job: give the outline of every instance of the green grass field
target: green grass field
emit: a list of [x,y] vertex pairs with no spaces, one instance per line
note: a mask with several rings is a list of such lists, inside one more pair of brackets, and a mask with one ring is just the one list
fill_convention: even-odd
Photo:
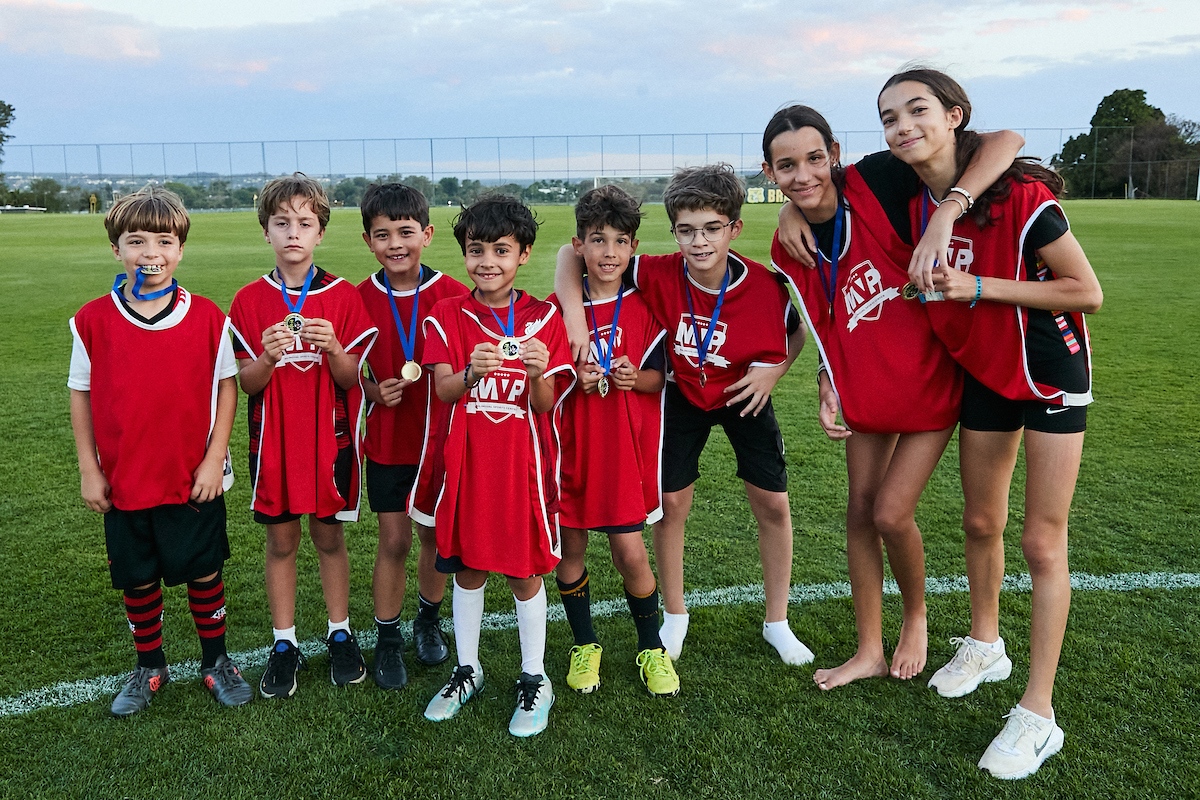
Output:
[[[696,606],[680,669],[684,691],[673,701],[648,698],[636,677],[632,623],[621,613],[596,622],[606,649],[603,690],[587,697],[568,693],[563,678],[570,638],[565,622],[550,622],[547,665],[560,691],[548,733],[524,742],[506,734],[519,658],[516,630],[485,631],[481,650],[489,683],[480,698],[449,724],[428,724],[420,714],[450,669],[423,669],[410,657],[410,687],[397,693],[329,686],[326,657],[312,658],[296,699],[219,709],[196,680],[172,682],[145,713],[124,721],[108,716],[109,696],[63,707],[42,707],[36,692],[56,684],[118,676],[132,668],[133,652],[119,593],[109,586],[100,519],[81,502],[65,384],[71,342],[66,321],[84,302],[106,291],[116,270],[99,217],[0,217],[0,316],[8,329],[0,355],[0,513],[6,525],[0,548],[0,614],[6,629],[0,660],[2,797],[712,797],[1192,797],[1199,781],[1200,589],[1142,589],[1136,577],[1075,593],[1055,702],[1067,746],[1032,779],[1009,786],[986,777],[974,764],[1021,693],[1027,670],[1029,594],[1020,590],[1004,593],[1002,628],[1015,664],[1012,678],[956,701],[943,700],[918,681],[877,680],[823,694],[811,683],[812,668],[785,668],[761,638],[762,603],[739,601]],[[1106,291],[1105,307],[1092,320],[1096,394],[1070,530],[1072,570],[1088,574],[1171,573],[1200,574],[1199,351],[1196,339],[1200,203],[1078,201],[1066,207]],[[843,448],[824,439],[815,422],[814,355],[809,348],[776,391],[776,406],[787,442],[795,536],[793,583],[818,599],[792,605],[791,626],[817,653],[817,666],[838,665],[854,651],[851,602],[825,585],[845,580]],[[755,586],[761,581],[753,525],[726,441],[717,435],[706,452],[685,558],[689,590]],[[178,278],[226,309],[236,289],[270,268],[272,254],[251,214],[197,214]],[[243,473],[228,498],[233,555],[226,568],[230,651],[265,653],[271,629],[262,581],[263,533],[249,518],[249,485]],[[919,508],[931,579],[964,575],[956,454],[952,443]],[[336,211],[317,263],[356,282],[375,269],[355,211]],[[347,529],[352,571],[351,618],[356,630],[370,628],[375,519],[369,512]],[[542,233],[517,284],[542,297],[550,292],[553,255],[574,227],[569,207],[544,207]],[[967,630],[968,596],[955,591],[929,594],[930,672],[952,654],[946,640]],[[301,555],[297,623],[302,640],[324,634],[324,612],[311,545]],[[167,591],[166,651],[172,665],[199,655],[182,587]],[[451,234],[450,209],[434,209],[437,234],[425,261],[462,279],[462,259]],[[775,207],[749,207],[738,250],[766,260]],[[594,600],[620,599],[620,583],[598,539],[591,555]],[[674,249],[660,205],[649,209],[641,237],[642,252]],[[1020,576],[1021,466],[1009,526],[1008,573]],[[498,579],[489,585],[488,611],[512,611],[512,597]],[[233,444],[235,466],[245,463],[244,402],[240,400]],[[899,627],[899,598],[885,601],[885,629],[893,642]]]

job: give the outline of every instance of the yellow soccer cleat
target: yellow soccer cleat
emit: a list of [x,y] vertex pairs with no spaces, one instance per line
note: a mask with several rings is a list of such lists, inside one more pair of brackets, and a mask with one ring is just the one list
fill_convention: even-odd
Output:
[[569,687],[580,693],[590,693],[598,689],[601,683],[599,671],[602,652],[602,648],[599,644],[591,643],[572,647],[569,653],[570,664],[567,679],[567,683]]
[[680,681],[669,656],[664,649],[660,648],[642,650],[638,655],[636,661],[643,682],[650,693],[655,696],[668,697],[677,695],[680,689]]

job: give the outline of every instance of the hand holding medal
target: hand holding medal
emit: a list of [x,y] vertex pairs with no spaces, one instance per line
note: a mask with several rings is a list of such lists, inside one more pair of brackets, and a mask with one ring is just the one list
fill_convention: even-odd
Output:
[[639,372],[626,355],[622,355],[613,360],[610,373],[611,381],[614,388],[624,391],[629,391],[634,388]]
[[301,312],[316,274],[315,265],[310,265],[299,293],[299,297],[295,303],[291,302],[285,280],[277,266],[275,271],[281,290],[282,298],[289,312],[284,318],[281,324],[284,330],[293,337],[296,349],[300,349],[301,343],[301,333],[305,326],[306,321]]
[[521,348],[520,359],[524,365],[530,378],[541,378],[548,367],[549,357],[548,347],[542,342],[534,337],[524,343]]

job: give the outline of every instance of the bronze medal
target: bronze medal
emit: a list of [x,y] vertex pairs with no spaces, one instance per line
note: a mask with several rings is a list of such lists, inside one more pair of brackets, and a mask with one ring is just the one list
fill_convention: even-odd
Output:
[[607,396],[610,389],[610,385],[607,376],[601,376],[598,382],[597,387],[598,394],[603,398]]
[[499,339],[498,346],[501,356],[506,360],[514,360],[519,357],[520,349],[519,343],[516,339],[509,337]]
[[699,377],[698,379],[700,387],[702,388],[706,386],[707,378],[703,366],[699,367]]
[[420,379],[422,372],[420,365],[413,361],[407,361],[400,370],[401,377],[407,380],[414,382]]

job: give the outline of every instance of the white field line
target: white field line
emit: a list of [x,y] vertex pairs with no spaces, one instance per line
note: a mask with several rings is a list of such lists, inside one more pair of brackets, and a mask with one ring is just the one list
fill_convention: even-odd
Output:
[[[111,675],[70,682],[62,682],[0,700],[0,717],[20,715],[44,708],[63,708],[109,698],[122,688],[126,675]],[[1103,575],[1072,573],[1071,582],[1073,590],[1123,592],[1141,590],[1171,590],[1200,588],[1200,573],[1130,573]],[[689,608],[758,603],[764,602],[763,588],[759,584],[690,591],[685,598]],[[849,582],[834,582],[825,584],[793,585],[789,596],[790,602],[796,605],[850,597]],[[966,576],[926,579],[926,593],[933,595],[969,592]],[[593,618],[603,618],[618,616],[629,613],[624,599],[611,599],[592,603]],[[230,655],[242,668],[254,670],[265,666],[268,650],[264,647]],[[509,612],[484,614],[483,630],[499,631],[516,628],[516,614]],[[199,661],[189,660],[171,666],[171,679],[178,682],[195,681],[199,676]],[[1003,590],[1024,593],[1031,591],[1030,575],[1005,576]],[[319,640],[309,640],[299,645],[306,656],[313,656],[323,652],[326,646]],[[376,636],[374,629],[355,633],[364,651],[374,647]],[[548,607],[548,622],[566,621],[561,604]],[[899,594],[898,586],[890,580],[883,585],[885,594]]]

